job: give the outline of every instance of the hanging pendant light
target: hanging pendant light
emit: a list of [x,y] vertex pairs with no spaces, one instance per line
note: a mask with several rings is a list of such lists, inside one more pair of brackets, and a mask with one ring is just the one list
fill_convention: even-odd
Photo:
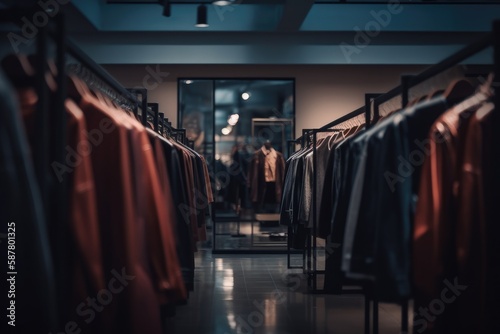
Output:
[[202,4],[198,6],[197,13],[197,22],[195,26],[200,28],[204,28],[209,26],[207,20],[207,7],[204,5]]

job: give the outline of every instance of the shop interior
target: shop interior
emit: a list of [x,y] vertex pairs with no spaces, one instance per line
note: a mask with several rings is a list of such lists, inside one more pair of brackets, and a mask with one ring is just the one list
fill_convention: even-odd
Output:
[[500,189],[497,128],[500,124],[500,1],[429,0],[0,0],[0,187],[0,250],[4,268],[1,305],[4,312],[1,333],[155,334],[398,334],[499,334],[500,252],[496,189]]

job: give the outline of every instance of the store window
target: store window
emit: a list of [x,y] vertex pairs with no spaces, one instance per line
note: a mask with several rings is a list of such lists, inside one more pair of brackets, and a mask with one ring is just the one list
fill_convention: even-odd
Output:
[[[293,79],[270,80],[266,79],[200,79],[183,78],[179,80],[179,127],[186,128],[188,137],[194,149],[205,157],[209,166],[215,202],[213,206],[212,222],[211,226],[213,230],[211,242],[214,251],[253,250],[283,251],[286,247],[286,229],[278,224],[277,215],[279,208],[279,188],[283,177],[281,173],[282,163],[290,155],[288,141],[293,139],[295,114],[294,91],[295,83]],[[251,164],[257,153],[271,154],[266,166],[265,176],[252,168]]]

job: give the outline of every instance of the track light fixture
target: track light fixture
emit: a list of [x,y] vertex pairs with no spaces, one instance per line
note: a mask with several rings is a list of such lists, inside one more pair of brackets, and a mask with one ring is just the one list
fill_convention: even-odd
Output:
[[204,28],[209,26],[207,20],[207,7],[204,5],[202,4],[198,6],[197,13],[197,22],[195,26],[197,27]]
[[170,0],[162,0],[163,4],[163,16],[170,17],[171,15],[171,5]]

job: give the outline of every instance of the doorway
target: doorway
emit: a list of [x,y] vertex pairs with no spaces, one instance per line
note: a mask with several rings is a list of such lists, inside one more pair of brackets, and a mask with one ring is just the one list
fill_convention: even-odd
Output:
[[249,177],[248,173],[252,159],[266,141],[286,160],[292,152],[288,152],[287,141],[293,139],[295,131],[295,79],[207,79],[183,78],[178,81],[179,92],[178,127],[187,129],[187,136],[195,150],[204,156],[208,164],[215,202],[212,206],[212,214],[207,225],[212,229],[211,247],[214,253],[283,253],[287,250],[286,226],[279,226],[278,217],[279,203],[276,203],[274,212],[265,212],[273,215],[263,216],[250,196]]

